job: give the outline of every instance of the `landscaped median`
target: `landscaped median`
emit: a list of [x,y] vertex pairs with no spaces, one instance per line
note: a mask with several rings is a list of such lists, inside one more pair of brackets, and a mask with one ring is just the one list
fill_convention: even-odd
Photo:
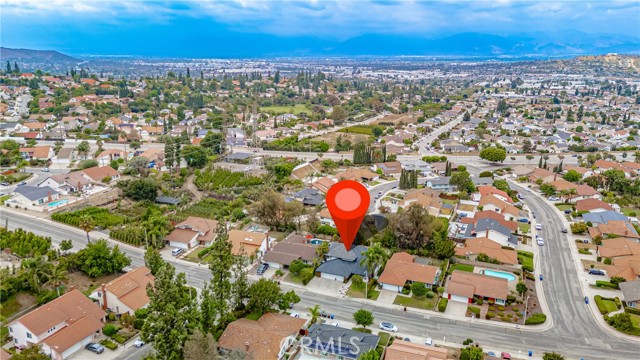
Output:
[[637,336],[640,336],[640,310],[627,307],[624,308],[624,311],[611,316],[610,314],[618,311],[623,308],[622,303],[619,298],[606,298],[599,295],[595,295],[594,299],[599,310],[605,320],[611,326],[617,330],[626,334]]

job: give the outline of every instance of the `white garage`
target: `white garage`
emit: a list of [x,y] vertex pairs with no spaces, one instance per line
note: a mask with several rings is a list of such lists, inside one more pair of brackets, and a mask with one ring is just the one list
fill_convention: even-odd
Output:
[[344,282],[344,276],[332,274],[325,273],[321,273],[321,277],[325,279],[333,280],[337,281]]
[[395,285],[383,283],[382,286],[383,289],[391,291],[400,292],[401,292],[403,287]]
[[469,298],[467,298],[463,296],[449,294],[445,294],[446,297],[451,301],[453,301],[465,303],[469,303]]

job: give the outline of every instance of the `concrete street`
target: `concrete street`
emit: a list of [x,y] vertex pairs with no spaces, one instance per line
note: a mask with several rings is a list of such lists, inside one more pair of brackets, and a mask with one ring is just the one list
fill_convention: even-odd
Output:
[[[400,329],[398,334],[431,337],[435,340],[460,343],[467,338],[471,338],[484,346],[503,351],[509,351],[516,354],[520,351],[534,350],[534,355],[540,356],[544,351],[557,351],[570,358],[607,359],[636,359],[640,347],[640,343],[623,340],[612,335],[598,325],[584,305],[577,281],[576,269],[571,264],[566,243],[561,242],[560,221],[549,205],[533,196],[526,196],[525,201],[536,213],[544,227],[546,243],[541,252],[542,260],[542,271],[545,276],[545,294],[554,324],[549,330],[538,331],[535,327],[517,330],[498,324],[489,324],[484,321],[460,320],[449,319],[438,313],[424,313],[410,310],[405,314],[400,307],[372,303],[364,300],[340,299],[333,294],[321,294],[303,289],[295,289],[303,301],[295,307],[301,311],[317,304],[327,312],[335,314],[338,321],[349,321],[356,310],[366,308],[374,312],[376,322],[391,321]],[[3,208],[0,212],[0,224],[4,225],[7,220],[10,229],[21,228],[43,236],[50,236],[55,244],[66,239],[72,239],[75,250],[83,248],[87,242],[84,231],[45,219],[36,219],[26,214]],[[200,289],[211,276],[206,266],[172,258],[165,259],[176,267],[177,271],[186,273],[190,284]],[[132,259],[131,267],[144,265],[143,255],[144,250],[113,241]],[[107,236],[98,232],[91,232],[92,240]],[[291,288],[283,284],[285,290]]]

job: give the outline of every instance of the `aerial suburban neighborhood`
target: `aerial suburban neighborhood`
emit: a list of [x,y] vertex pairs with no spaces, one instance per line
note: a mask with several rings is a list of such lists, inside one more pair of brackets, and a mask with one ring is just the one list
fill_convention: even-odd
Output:
[[[430,59],[394,57],[156,58],[129,56],[75,58],[56,51],[0,48],[0,359],[218,359],[293,360],[348,359],[378,360],[487,359],[634,359],[640,352],[640,56],[621,53],[483,61],[474,58]],[[356,228],[353,244],[345,241],[340,222],[328,201],[332,187],[352,180],[367,189],[366,214]]]

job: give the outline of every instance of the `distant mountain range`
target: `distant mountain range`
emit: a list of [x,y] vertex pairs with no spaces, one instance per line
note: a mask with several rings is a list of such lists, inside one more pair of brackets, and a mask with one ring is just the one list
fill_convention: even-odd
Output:
[[0,47],[0,61],[26,60],[48,62],[80,62],[81,60],[72,57],[61,53],[57,51],[49,50],[15,49]]
[[[495,57],[515,57],[532,56],[540,58],[555,56],[596,55],[609,53],[640,54],[640,37],[609,34],[594,34],[575,31],[543,32],[516,34],[502,36],[475,32],[461,33],[449,36],[434,38],[417,35],[397,35],[365,34],[342,41],[322,39],[310,36],[287,37],[265,34],[231,33],[222,34],[210,33],[200,33],[198,38],[191,42],[182,42],[178,45],[172,46],[177,40],[158,38],[151,36],[132,37],[112,43],[108,41],[85,44],[71,44],[65,52],[98,55],[123,55],[165,57],[237,58],[282,57],[355,56],[460,56]],[[48,51],[0,48],[0,59],[6,60],[16,59],[67,62],[77,62],[81,60],[53,51]]]

